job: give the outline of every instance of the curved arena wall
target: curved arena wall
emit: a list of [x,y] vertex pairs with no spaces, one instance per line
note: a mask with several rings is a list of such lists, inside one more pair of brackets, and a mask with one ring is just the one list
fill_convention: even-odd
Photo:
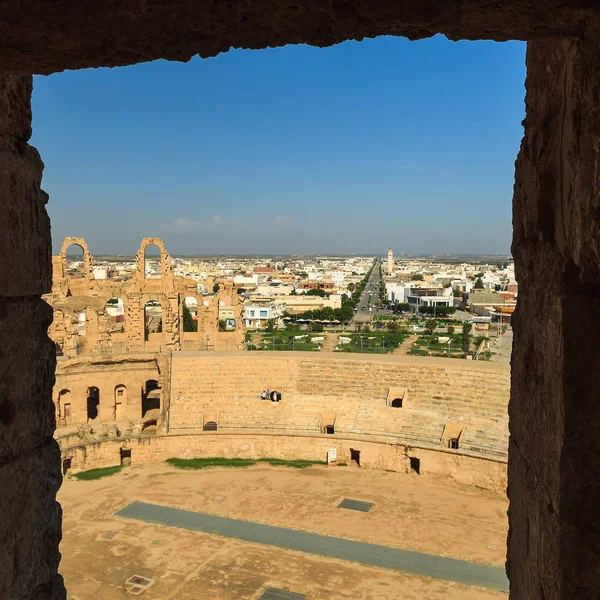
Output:
[[[238,431],[292,432],[310,434],[322,433],[323,419],[335,417],[335,433],[439,449],[444,444],[445,432],[453,431],[452,437],[459,437],[460,449],[489,458],[507,460],[510,375],[509,365],[486,362],[401,356],[330,353],[246,352],[242,353],[175,353],[172,359],[170,402],[168,424],[170,433],[192,433],[201,431],[207,420],[217,420],[219,430]],[[260,392],[266,388],[283,392],[282,403],[260,400]],[[404,394],[402,408],[392,408],[390,399],[397,394]]]
[[[506,453],[508,442],[507,411],[510,372],[507,365],[459,360],[398,356],[383,356],[324,353],[315,354],[274,352],[199,353],[179,352],[160,357],[169,361],[168,377],[161,383],[171,392],[164,397],[168,434],[140,435],[126,431],[118,438],[86,434],[84,439],[72,430],[57,434],[64,459],[70,459],[72,472],[120,464],[120,448],[132,449],[132,463],[158,462],[167,458],[207,456],[325,460],[328,449],[336,448],[339,461],[350,462],[350,449],[361,451],[361,466],[405,472],[411,470],[411,459],[420,459],[420,473],[448,475],[460,482],[502,491],[506,490]],[[279,404],[260,399],[260,393],[265,388],[282,391],[283,397]],[[326,434],[323,427],[325,420],[335,422],[334,435]],[[398,394],[403,394],[402,408],[391,407],[391,400]],[[218,431],[203,431],[207,420],[217,422]],[[459,440],[459,448],[449,448],[449,432]],[[83,375],[80,364],[72,376],[80,380]],[[90,375],[97,376],[98,367],[90,362]],[[102,359],[102,369],[110,369],[109,361]],[[115,368],[122,368],[121,363],[115,359]]]
[[[407,473],[411,471],[410,457],[420,459],[420,475],[446,476],[464,484],[473,485],[501,492],[506,491],[506,462],[469,455],[425,448],[409,447],[393,443],[367,440],[352,436],[290,435],[267,433],[235,433],[206,432],[198,434],[139,436],[117,439],[107,439],[72,445],[65,439],[61,446],[62,459],[71,459],[70,473],[121,464],[121,449],[131,450],[131,464],[159,463],[171,458],[221,457],[228,458],[267,458],[319,460],[326,460],[327,450],[336,448],[338,462],[350,463],[350,449],[360,451],[361,468],[369,468]],[[69,442],[75,441],[70,435]]]

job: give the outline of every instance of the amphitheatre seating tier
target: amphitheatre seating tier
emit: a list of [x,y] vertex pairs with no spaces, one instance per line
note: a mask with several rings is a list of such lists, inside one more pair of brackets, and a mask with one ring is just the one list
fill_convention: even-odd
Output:
[[[173,433],[189,433],[203,429],[206,415],[218,415],[218,430],[245,430],[318,433],[322,414],[335,414],[335,433],[391,439],[408,445],[440,448],[444,426],[450,422],[464,424],[459,449],[506,460],[508,442],[507,409],[509,393],[509,371],[506,365],[481,364],[455,360],[405,357],[342,357],[335,354],[314,356],[297,353],[262,353],[177,353],[173,355],[169,420],[169,431]],[[388,390],[392,388],[407,388],[408,394],[402,408],[387,406]],[[278,403],[260,399],[260,393],[267,388],[283,392],[282,402]]]

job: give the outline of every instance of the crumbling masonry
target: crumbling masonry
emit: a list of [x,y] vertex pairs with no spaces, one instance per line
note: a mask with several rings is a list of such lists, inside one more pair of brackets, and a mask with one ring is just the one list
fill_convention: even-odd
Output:
[[[122,282],[94,278],[92,270],[93,260],[84,238],[68,237],[64,241],[59,255],[52,258],[53,266],[52,292],[43,298],[53,307],[53,319],[49,333],[60,355],[71,356],[86,354],[167,351],[186,349],[239,350],[244,348],[244,332],[243,306],[230,281],[221,282],[218,293],[214,295],[199,295],[194,279],[174,276],[170,258],[160,238],[144,238],[136,257],[136,270],[132,279]],[[160,250],[161,277],[156,278],[145,277],[145,250],[151,244]],[[79,246],[83,252],[82,277],[67,277],[67,250],[72,245]],[[185,298],[193,298],[197,303],[197,332],[183,332],[183,306]],[[148,333],[145,311],[148,302],[161,304],[161,332]],[[236,328],[231,331],[219,331],[219,307],[222,302],[234,309]],[[125,312],[123,321],[116,327],[106,309],[111,298],[123,301]],[[79,315],[85,311],[85,328],[81,328],[78,323]]]

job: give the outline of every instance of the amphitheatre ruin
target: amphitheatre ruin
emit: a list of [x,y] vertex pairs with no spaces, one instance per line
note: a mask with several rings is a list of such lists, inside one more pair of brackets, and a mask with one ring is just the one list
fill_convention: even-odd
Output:
[[[600,7],[595,2],[508,0],[501,2],[311,2],[288,3],[269,0],[244,2],[39,2],[7,0],[0,25],[0,192],[0,250],[2,369],[0,395],[0,597],[15,600],[66,600],[65,576],[73,598],[125,598],[124,581],[148,597],[175,598],[260,598],[266,584],[318,598],[482,598],[503,592],[480,591],[384,569],[388,549],[381,550],[375,566],[344,559],[339,538],[407,547],[426,553],[451,554],[454,540],[461,558],[497,564],[505,559],[477,557],[460,546],[465,538],[492,553],[506,537],[505,506],[492,503],[490,511],[471,512],[466,492],[447,486],[441,495],[425,485],[427,470],[436,462],[507,465],[496,452],[500,423],[472,397],[457,449],[444,447],[436,432],[460,430],[461,411],[440,411],[422,442],[407,439],[412,426],[434,396],[469,400],[467,389],[486,393],[488,379],[508,383],[508,374],[479,373],[471,364],[453,373],[454,365],[398,361],[398,374],[382,386],[365,378],[355,394],[336,393],[335,402],[350,396],[355,416],[317,409],[334,386],[320,383],[307,395],[302,377],[330,368],[328,359],[259,355],[266,361],[292,361],[296,379],[268,383],[283,387],[282,403],[262,407],[252,378],[233,393],[218,375],[230,360],[250,364],[252,355],[196,356],[174,351],[168,367],[144,367],[127,389],[127,403],[143,404],[141,394],[151,392],[159,413],[154,434],[133,414],[131,431],[112,428],[116,382],[93,382],[92,370],[120,368],[117,355],[67,358],[57,372],[56,345],[47,337],[53,311],[41,297],[52,292],[51,231],[42,184],[43,160],[29,142],[32,132],[32,74],[49,74],[68,69],[120,66],[158,59],[177,60],[214,56],[233,47],[253,49],[301,43],[324,45],[386,34],[418,39],[441,33],[452,39],[526,40],[528,44],[524,136],[516,163],[513,203],[513,251],[520,299],[513,318],[514,338],[510,376],[508,475],[508,534],[506,570],[513,600],[597,599],[600,595],[600,579],[598,398],[600,313],[597,308],[600,277],[599,170]],[[316,467],[294,477],[260,467],[217,480],[217,472],[154,471],[159,463],[135,464],[170,452],[197,454],[184,444],[231,438],[221,451],[260,453],[263,440],[273,439],[297,421],[312,433],[285,436],[286,443],[310,438],[328,448],[344,436],[359,438],[338,447],[360,450],[361,469]],[[232,528],[232,522],[206,518],[204,532],[180,527],[189,513],[178,513],[180,528],[116,515],[132,499],[246,521],[246,539],[263,531],[257,522],[287,527],[277,506],[302,516],[315,506],[326,522],[306,521],[308,528],[334,537],[319,540],[337,551],[338,559],[303,554],[300,543],[315,539],[295,535],[297,552],[213,534],[211,527]],[[87,387],[98,387],[98,425],[73,432],[55,431],[58,394],[70,384],[60,371],[71,361],[90,362],[72,402],[87,405]],[[88,450],[93,464],[116,464],[123,449],[131,451],[131,467],[100,481],[76,482],[61,478],[61,459],[72,458],[71,469],[86,468]],[[357,489],[370,489],[376,510],[366,513],[337,511],[341,495],[353,500]],[[401,465],[420,458],[423,476],[368,469],[369,460],[392,461],[394,451]],[[247,409],[248,424],[261,430],[240,433],[227,405],[237,402]],[[457,382],[440,390],[425,387],[433,379],[409,375],[412,368]],[[217,398],[199,375],[211,368],[225,395]],[[389,405],[389,387],[408,390],[401,407]],[[365,369],[392,369],[393,360],[367,360]],[[208,367],[180,377],[185,361],[203,363]],[[198,432],[191,435],[180,427],[186,413]],[[376,520],[383,538],[375,540],[365,532]],[[395,436],[380,422],[381,411],[388,411]],[[369,439],[365,430],[388,438],[383,445]],[[435,499],[435,511],[418,511],[427,499]],[[298,409],[301,396],[309,396],[307,416]],[[406,486],[420,486],[421,505]],[[493,407],[507,399],[504,392],[486,404]],[[159,383],[152,391],[143,385],[149,377]],[[267,432],[266,424],[282,424],[277,433]],[[423,558],[410,554],[414,572]],[[262,388],[266,370],[256,364]],[[357,473],[363,483],[345,486]],[[438,573],[449,564],[437,556]],[[172,318],[178,309],[175,301],[168,309]],[[495,518],[495,532],[483,528]],[[277,477],[288,487],[276,491]],[[355,365],[343,374],[351,381]]]
[[[349,496],[376,498],[375,489],[382,495],[376,505],[391,503],[393,491],[372,478],[377,473],[397,476],[396,485],[411,485],[426,518],[436,504],[446,505],[445,495],[469,497],[465,500],[474,512],[494,509],[487,540],[469,533],[469,518],[461,519],[454,529],[446,524],[448,537],[462,539],[442,551],[445,556],[491,565],[500,573],[506,532],[504,493],[507,482],[509,366],[499,363],[405,356],[294,352],[245,352],[241,303],[231,285],[222,285],[216,294],[197,294],[195,280],[173,276],[170,258],[159,238],[144,238],[137,255],[133,277],[125,282],[93,278],[93,259],[83,238],[67,238],[54,262],[53,292],[44,297],[54,311],[49,333],[58,354],[53,396],[64,483],[62,492],[68,527],[62,546],[69,549],[85,525],[69,516],[74,507],[90,504],[80,496],[95,483],[78,481],[72,476],[98,469],[126,466],[125,472],[110,478],[98,494],[120,489],[121,502],[110,501],[116,512],[140,498],[162,505],[166,495],[129,488],[128,480],[116,481],[129,472],[156,484],[172,472],[165,462],[171,459],[220,459],[260,461],[242,475],[228,475],[225,468],[203,476],[178,475],[178,485],[196,498],[203,494],[227,498],[234,481],[247,480],[247,490],[238,492],[251,501],[256,488],[253,477],[288,481],[293,489],[306,473],[285,474],[261,461],[308,461],[317,477],[330,479],[338,465],[351,467],[331,481],[343,481]],[[273,522],[274,506],[267,515],[255,510],[238,515],[315,532],[352,535],[334,512],[328,519],[333,528],[283,516]],[[76,599],[81,594],[103,595],[75,566],[71,552],[63,551],[66,581]],[[502,579],[477,578],[457,581],[459,594],[463,584],[479,585],[479,597],[493,597],[505,588]],[[182,304],[192,296],[199,307],[197,332],[183,332]],[[403,546],[435,556],[443,549],[437,542],[419,540],[419,535],[403,536]],[[160,277],[147,277],[144,251],[153,243],[160,249]],[[357,537],[367,542],[388,542],[380,513],[373,513],[370,534]],[[218,310],[222,302],[233,308],[237,319],[234,331],[219,331]],[[67,251],[74,244],[84,251],[79,275],[69,275]],[[162,331],[149,332],[148,301],[161,308]],[[446,588],[418,578],[410,581],[410,587],[427,589],[432,598]],[[138,572],[156,574],[143,561],[143,548],[128,548],[141,562]],[[112,580],[114,565],[96,549],[97,558],[107,561],[103,579]],[[114,319],[113,298],[121,303],[122,318]],[[152,585],[144,595],[158,598],[161,587]],[[263,390],[277,391],[277,402],[263,396]],[[398,583],[391,577],[389,599],[395,596]],[[177,501],[174,506],[191,509],[199,505]],[[301,502],[290,491],[285,502]],[[110,517],[98,506],[94,509],[102,519]],[[212,340],[211,351],[202,342],[207,336]],[[277,502],[275,493],[261,503]],[[190,586],[190,594],[198,594],[198,585]],[[206,477],[215,479],[205,491]],[[312,486],[315,475],[301,485]],[[223,507],[215,507],[214,514],[223,514]],[[232,505],[226,515],[239,513]],[[111,587],[107,599],[119,592]],[[314,489],[313,496],[317,500],[322,491]]]
[[[353,448],[354,460],[362,466],[403,471],[449,473],[457,479],[495,490],[505,490],[508,435],[509,368],[498,364],[385,356],[370,357],[321,353],[316,357],[300,352],[245,353],[242,306],[231,284],[223,285],[215,295],[198,296],[194,280],[173,276],[170,257],[159,238],[144,238],[138,252],[134,277],[126,282],[93,279],[93,259],[83,238],[66,238],[59,255],[53,258],[53,287],[46,299],[53,309],[53,322],[48,332],[59,354],[53,393],[59,443],[63,457],[63,473],[120,463],[124,449],[133,463],[184,455],[237,456],[323,459],[328,449],[343,436],[364,442],[364,449]],[[184,298],[195,297],[199,307],[197,332],[182,332]],[[218,306],[226,299],[235,308],[238,326],[232,331],[218,331]],[[153,243],[160,249],[161,277],[147,278],[144,267],[145,249]],[[67,276],[67,249],[74,244],[83,249],[83,275],[77,278]],[[149,301],[161,303],[163,331],[149,334],[144,309]],[[112,297],[123,302],[124,319],[115,325],[107,307]],[[283,400],[275,403],[260,398],[263,389],[278,390]],[[214,340],[214,352],[198,351],[206,337]],[[338,457],[350,461],[350,448],[338,446]]]

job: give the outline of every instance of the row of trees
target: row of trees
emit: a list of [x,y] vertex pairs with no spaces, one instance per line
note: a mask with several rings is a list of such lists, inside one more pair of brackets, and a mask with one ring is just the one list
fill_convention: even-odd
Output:
[[456,308],[452,306],[419,306],[419,312],[424,315],[436,315],[441,317],[451,315],[456,312]]
[[[289,318],[294,322],[299,319],[316,320],[336,320],[342,322],[350,321],[354,315],[354,310],[358,303],[373,269],[373,265],[358,284],[350,284],[347,289],[352,292],[350,297],[346,294],[342,294],[342,299],[341,308],[334,309],[330,307],[325,307],[321,309],[310,310],[300,314],[294,315],[286,312],[283,316]],[[318,295],[329,296],[324,290],[312,290],[309,292],[315,292],[311,295]]]

